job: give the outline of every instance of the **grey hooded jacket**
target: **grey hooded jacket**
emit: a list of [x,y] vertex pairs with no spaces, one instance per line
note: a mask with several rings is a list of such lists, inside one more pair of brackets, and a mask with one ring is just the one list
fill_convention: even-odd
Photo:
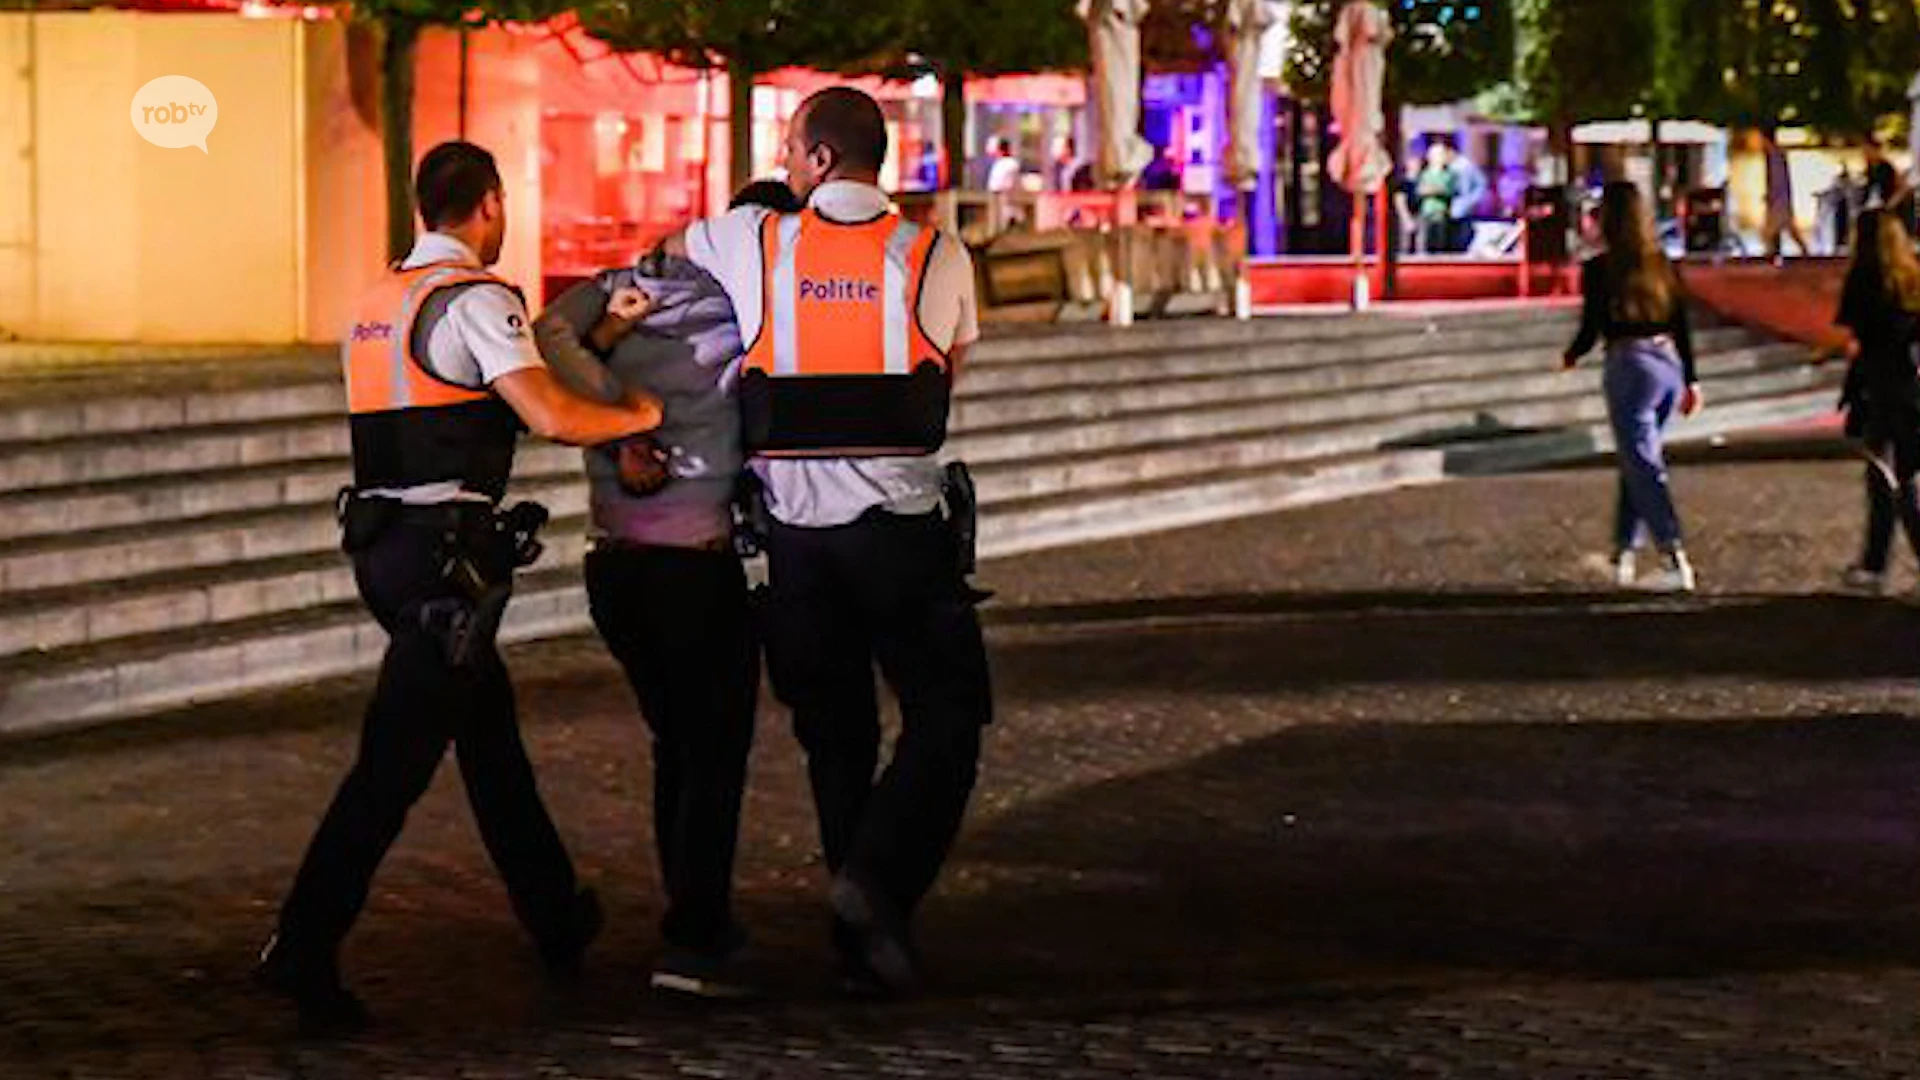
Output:
[[[663,425],[652,435],[669,453],[672,482],[654,495],[636,499],[619,488],[611,455],[598,449],[585,451],[594,535],[647,544],[693,548],[723,541],[730,535],[729,501],[744,461],[737,409],[730,395],[743,349],[732,307],[720,284],[689,261],[655,255],[632,268],[605,271],[559,295],[535,322],[535,340],[555,375],[569,387],[600,401],[617,402],[626,387],[658,395],[664,406]],[[635,286],[652,298],[652,309],[603,361],[582,342],[604,314],[614,289]]]

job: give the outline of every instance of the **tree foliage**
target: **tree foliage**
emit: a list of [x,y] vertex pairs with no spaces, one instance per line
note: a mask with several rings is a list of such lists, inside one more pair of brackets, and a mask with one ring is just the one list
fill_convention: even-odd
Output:
[[401,259],[413,245],[415,210],[412,179],[414,152],[412,137],[416,55],[420,32],[431,26],[479,27],[495,21],[537,21],[552,17],[563,9],[564,0],[353,0],[352,17],[377,25],[381,30],[381,123],[387,211],[387,246],[389,260]]
[[1901,111],[1920,45],[1920,23],[1913,0],[1666,0],[1675,7],[1674,21],[1681,46],[1673,51],[1678,59],[1675,100],[1689,112],[1720,123],[1805,125],[1833,135],[1866,135],[1880,115]]
[[753,80],[758,76],[790,65],[840,71],[866,63],[877,67],[879,57],[896,41],[902,27],[897,5],[883,0],[585,0],[575,8],[585,30],[619,50],[653,52],[685,67],[726,69],[730,79],[731,177],[736,186],[750,178],[752,145],[751,110]]
[[[1388,8],[1397,35],[1389,50],[1388,76],[1392,99],[1405,104],[1442,104],[1468,99],[1509,79],[1513,73],[1515,39],[1512,0],[1390,0]],[[1298,94],[1325,101],[1335,53],[1332,31],[1344,0],[1303,0],[1292,9],[1294,46],[1287,60],[1288,84]]]
[[946,162],[946,186],[959,186],[966,147],[964,81],[970,75],[988,76],[1085,68],[1088,63],[1087,30],[1074,11],[1072,0],[974,0],[965,4],[947,0],[900,0],[893,4],[882,3],[874,18],[885,20],[885,58],[877,67],[867,58],[856,59],[853,68],[904,78],[932,75],[941,81],[943,91],[942,130]]

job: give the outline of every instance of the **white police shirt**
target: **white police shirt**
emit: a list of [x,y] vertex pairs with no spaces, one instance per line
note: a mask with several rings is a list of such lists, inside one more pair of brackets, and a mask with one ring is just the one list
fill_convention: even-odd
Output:
[[[936,457],[896,457],[800,459],[757,459],[752,466],[765,484],[769,511],[778,521],[794,527],[825,528],[848,524],[876,506],[898,514],[925,514],[940,507],[942,470]],[[733,303],[743,342],[757,339],[763,316],[762,223],[772,212],[760,207],[741,207],[723,216],[694,223],[685,233],[689,258],[719,281]],[[975,343],[979,335],[972,262],[963,243],[943,233],[931,256],[918,307],[919,322],[933,344],[943,350]],[[889,197],[878,186],[834,180],[815,189],[808,204],[828,220],[866,222],[891,209]]]
[[[531,336],[529,313],[522,298],[504,285],[482,284],[463,289],[447,306],[445,315],[433,326],[422,361],[437,377],[465,386],[489,385],[505,375],[545,365]],[[482,265],[477,255],[458,238],[431,231],[421,236],[401,265],[404,270],[435,263],[453,263],[476,268]],[[443,481],[399,489],[371,489],[364,494],[393,498],[416,506],[456,501],[488,501],[484,495],[463,490],[458,481]]]

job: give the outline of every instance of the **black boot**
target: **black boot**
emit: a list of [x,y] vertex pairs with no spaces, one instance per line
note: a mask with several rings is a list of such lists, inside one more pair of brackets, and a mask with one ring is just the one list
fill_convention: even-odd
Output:
[[550,975],[559,978],[575,978],[582,969],[585,952],[604,927],[604,912],[595,890],[586,887],[578,892],[565,923],[538,936],[536,943],[542,962]]
[[336,961],[327,953],[296,948],[276,934],[263,949],[253,973],[254,981],[265,990],[289,1000],[297,1007],[302,1035],[310,1037],[329,1038],[355,1034],[369,1026],[371,1018],[363,1003],[341,983]]

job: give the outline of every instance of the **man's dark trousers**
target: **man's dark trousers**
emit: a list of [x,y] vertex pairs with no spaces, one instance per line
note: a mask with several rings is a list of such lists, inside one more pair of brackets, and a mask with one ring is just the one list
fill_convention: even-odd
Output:
[[612,548],[589,553],[585,566],[590,609],[597,629],[628,677],[653,737],[653,827],[668,904],[661,933],[670,944],[708,954],[724,952],[739,939],[730,901],[742,799],[758,699],[760,661],[747,584],[740,560],[733,552],[656,547]]
[[437,642],[419,629],[414,611],[423,600],[448,595],[438,564],[440,529],[411,520],[393,525],[354,558],[357,585],[371,613],[390,636],[374,695],[365,713],[358,756],[315,835],[280,915],[280,939],[285,947],[330,960],[364,905],[374,872],[452,742],[482,840],[505,883],[518,917],[542,943],[570,932],[576,886],[573,866],[540,798],[518,728],[511,684],[500,656],[490,648],[466,670],[449,667]]
[[[796,734],[806,752],[827,867],[881,893],[903,913],[910,913],[933,884],[956,837],[976,778],[982,729],[992,718],[987,660],[974,602],[959,570],[954,537],[941,515],[898,516],[875,508],[851,524],[818,530],[775,524],[769,543],[768,666],[775,694],[793,713]],[[881,729],[874,677],[874,663],[899,698],[902,728],[891,762],[876,780]]]

